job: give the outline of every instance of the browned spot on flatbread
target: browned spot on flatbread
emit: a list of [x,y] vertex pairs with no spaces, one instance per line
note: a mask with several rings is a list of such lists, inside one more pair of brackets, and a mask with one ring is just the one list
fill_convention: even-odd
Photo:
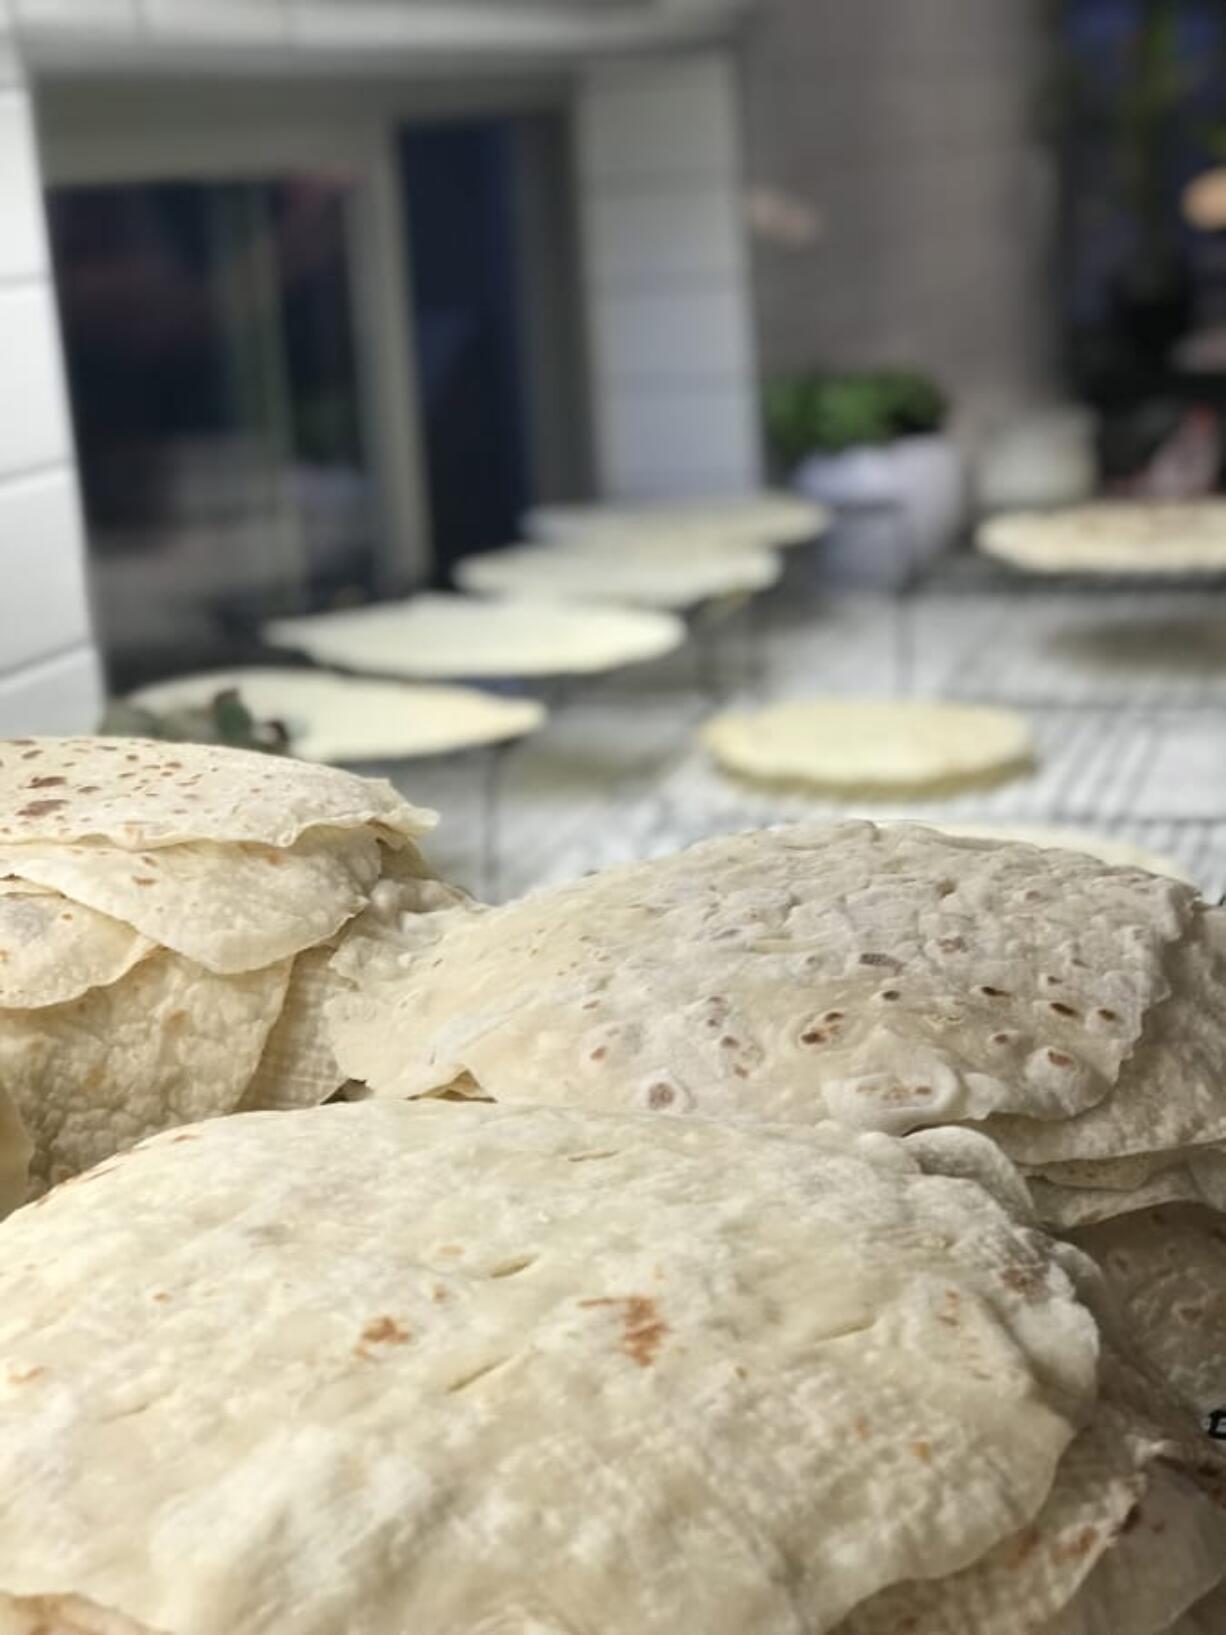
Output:
[[65,800],[60,798],[33,801],[18,810],[17,816],[31,818],[43,816],[62,808],[67,804]]
[[1039,1543],[1039,1533],[1035,1527],[1029,1526],[1020,1532],[1010,1541],[1005,1558],[1007,1567],[1013,1570],[1020,1569],[1031,1558]]
[[668,1325],[659,1317],[657,1304],[654,1298],[643,1296],[597,1298],[581,1301],[580,1306],[586,1308],[621,1308],[623,1323],[621,1350],[639,1366],[645,1368],[653,1362],[668,1330]]
[[370,1320],[361,1331],[360,1341],[355,1350],[357,1355],[364,1358],[370,1356],[370,1346],[399,1346],[408,1343],[411,1337],[409,1331],[390,1315],[384,1315]]
[[60,786],[65,784],[66,780],[63,776],[53,775],[45,775],[32,777],[28,782],[28,787],[38,789]]
[[1091,1551],[1099,1540],[1099,1532],[1097,1527],[1090,1525],[1081,1529],[1070,1538],[1057,1546],[1054,1552],[1058,1559],[1073,1560],[1083,1560]]

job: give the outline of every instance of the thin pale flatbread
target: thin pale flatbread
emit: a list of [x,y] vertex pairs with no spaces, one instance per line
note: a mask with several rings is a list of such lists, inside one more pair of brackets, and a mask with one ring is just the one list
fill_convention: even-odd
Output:
[[603,502],[538,506],[527,513],[523,522],[529,537],[546,542],[564,544],[577,540],[620,540],[631,537],[661,540],[700,538],[704,543],[728,548],[765,547],[782,548],[810,543],[828,530],[832,519],[826,507],[800,496],[781,492],[664,501],[656,504]]
[[1186,932],[1172,948],[1169,959],[1171,993],[1147,1013],[1143,1033],[1123,1067],[1113,1092],[1092,1108],[1058,1123],[1024,1116],[996,1116],[987,1121],[984,1129],[1017,1161],[1030,1167],[1074,1160],[1119,1160],[1130,1155],[1219,1144],[1226,1140],[1226,1100],[1221,1091],[1226,1079],[1226,910],[1200,907]]
[[263,628],[264,639],[271,645],[307,653],[319,662],[336,664],[355,671],[418,678],[501,679],[598,673],[659,659],[684,645],[686,625],[674,615],[663,611],[525,598],[494,598],[448,594],[423,594],[407,600],[271,622]]
[[34,1195],[151,1134],[172,1126],[234,1111],[256,1070],[265,1044],[282,1007],[290,973],[289,960],[262,970],[221,978],[171,952],[158,951],[136,965],[123,979],[107,987],[94,989],[73,1003],[26,1012],[7,1012],[0,1021],[0,1091],[10,1094],[34,1147],[29,1174]]
[[499,697],[476,689],[360,679],[313,670],[262,667],[191,675],[145,687],[131,696],[131,701],[158,712],[206,705],[220,691],[235,690],[257,718],[280,720],[287,728],[294,754],[310,761],[338,763],[429,757],[507,742],[539,730],[548,715],[545,706],[535,699]]
[[1045,1240],[1019,1227],[979,1186],[924,1173],[901,1144],[832,1127],[803,1131],[567,1111],[370,1103],[218,1120],[151,1142],[7,1221],[0,1235],[0,1487],[0,1596],[82,1596],[152,1628],[208,1635],[335,1635],[522,1628],[599,1629],[603,1634],[822,1635],[888,1582],[961,1567],[1036,1514],[1097,1389],[1097,1332]]
[[1070,1232],[1073,1241],[1098,1263],[1123,1316],[1125,1329],[1139,1355],[1202,1417],[1222,1413],[1222,1429],[1226,1431],[1226,1217],[1198,1205],[1178,1204],[1131,1213]]
[[346,1076],[336,1063],[329,1038],[325,1014],[327,1002],[337,990],[338,980],[330,970],[335,948],[329,944],[303,952],[295,959],[282,1009],[263,1049],[259,1065],[237,1109],[241,1112],[290,1109],[321,1105],[345,1084]]
[[221,975],[262,968],[331,937],[365,905],[381,871],[381,846],[372,828],[311,828],[289,846],[202,841],[135,852],[103,841],[0,847],[0,870],[52,887]]
[[203,840],[289,846],[310,828],[373,826],[395,838],[420,836],[435,825],[436,814],[410,806],[387,781],[360,778],[341,770],[292,759],[217,746],[123,738],[44,738],[0,740],[0,839],[1,843],[105,841],[132,851]]
[[455,565],[455,578],[464,590],[480,594],[613,603],[663,610],[682,610],[706,601],[753,594],[770,588],[782,574],[782,560],[772,551],[750,547],[733,551],[690,545],[669,552],[654,549],[651,542],[618,541],[617,546],[516,546],[464,558]]
[[1188,502],[1129,501],[1104,501],[1047,512],[1016,512],[993,517],[981,525],[977,539],[978,550],[1030,572],[1045,574],[1077,573],[1155,577],[1219,573],[1226,570],[1226,502],[1215,500]]
[[6,1009],[31,1009],[70,1002],[95,987],[104,987],[118,980],[155,947],[154,942],[120,921],[34,884],[23,891],[18,883],[0,880],[0,968],[0,1028]]
[[865,796],[948,791],[1018,773],[1029,766],[1034,756],[1033,736],[1025,717],[1015,712],[984,707],[911,700],[814,699],[789,701],[716,715],[701,729],[700,740],[721,767],[740,777],[767,782],[855,792]]
[[1108,1095],[1152,1008],[1167,992],[1166,955],[1192,916],[1196,899],[1188,887],[1139,872],[1113,871],[1089,857],[957,839],[915,826],[803,825],[712,841],[672,857],[621,868],[496,909],[433,914],[404,926],[400,954],[351,942],[337,956],[352,991],[329,1010],[338,1061],[379,1095],[414,1096],[445,1087],[465,1073],[494,1100],[552,1100],[591,1107],[731,1114],[802,1123],[826,1117],[892,1132],[970,1119],[1007,1106],[1059,1122]]

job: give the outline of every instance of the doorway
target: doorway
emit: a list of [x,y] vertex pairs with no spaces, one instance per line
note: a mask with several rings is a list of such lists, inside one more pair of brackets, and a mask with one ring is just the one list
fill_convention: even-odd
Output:
[[562,115],[537,114],[439,121],[405,126],[399,140],[408,239],[421,423],[437,582],[447,583],[453,564],[465,555],[506,545],[518,538],[522,513],[533,503],[582,497],[590,491],[592,469],[577,240],[569,162],[569,127]]

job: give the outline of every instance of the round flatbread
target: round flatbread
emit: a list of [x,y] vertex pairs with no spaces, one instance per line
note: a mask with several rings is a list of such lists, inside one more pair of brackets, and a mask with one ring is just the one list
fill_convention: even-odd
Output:
[[379,1094],[417,1096],[466,1076],[494,1100],[556,1100],[594,1107],[738,1114],[803,1123],[830,1116],[855,1125],[897,1131],[1026,1109],[1026,1124],[1066,1120],[1109,1095],[1151,1012],[1168,994],[1167,953],[1194,920],[1196,894],[1176,881],[1108,867],[1087,856],[956,838],[915,826],[859,823],[805,825],[715,840],[669,858],[623,867],[492,910],[463,909],[413,917],[402,931],[399,959],[355,934],[338,954],[335,968],[352,986],[329,1010],[338,1062]]
[[1016,1161],[1032,1167],[1073,1160],[1118,1160],[1128,1156],[1212,1145],[1226,1141],[1226,1102],[1221,1088],[1226,1079],[1226,911],[1197,906],[1191,921],[1171,947],[1169,962],[1169,994],[1149,1010],[1140,1036],[1111,1093],[1094,1106],[1059,1122],[1024,1116],[991,1117],[986,1129]]
[[118,980],[155,947],[153,942],[129,926],[45,888],[19,881],[0,879],[0,1028],[5,1009],[31,1009],[73,1001],[92,988],[106,986]]
[[464,558],[455,567],[455,578],[462,588],[472,593],[614,603],[668,610],[685,609],[710,600],[750,595],[769,588],[781,577],[782,561],[773,551],[749,547],[732,551],[687,540],[670,549],[659,549],[651,542],[617,540],[558,546],[515,546]]
[[648,538],[661,541],[700,539],[705,544],[737,549],[760,547],[784,548],[810,543],[829,529],[831,519],[828,509],[800,496],[783,493],[763,494],[645,504],[600,502],[583,505],[556,505],[534,508],[524,519],[529,537],[549,543],[566,543],[594,539]]
[[473,689],[366,680],[301,669],[250,668],[180,677],[145,688],[131,695],[130,701],[157,712],[207,705],[218,692],[235,689],[257,719],[274,719],[286,725],[294,754],[311,762],[351,762],[435,756],[512,740],[539,730],[548,712],[537,700],[502,698]]
[[358,671],[410,677],[501,679],[597,673],[658,659],[682,646],[687,632],[681,620],[664,612],[525,599],[502,599],[433,594],[303,618],[272,620],[262,631],[270,645],[305,652],[318,661]]
[[1098,1331],[1044,1239],[1021,1228],[976,1184],[926,1175],[902,1144],[831,1128],[800,1132],[563,1111],[367,1104],[220,1120],[149,1143],[3,1223],[0,1252],[0,1603],[90,1601],[148,1628],[204,1635],[327,1635],[597,1629],[605,1635],[823,1634],[890,1582],[957,1571],[1036,1516],[1096,1392]]
[[1217,1415],[1216,1433],[1226,1435],[1226,1216],[1192,1203],[1139,1210],[1071,1232],[1072,1239],[1101,1266],[1109,1287],[1122,1309],[1125,1327],[1137,1352],[1207,1421]]
[[1048,512],[1019,512],[993,517],[981,525],[977,540],[978,550],[1030,572],[1045,574],[1069,573],[1148,576],[1213,574],[1226,571],[1226,501],[1159,502],[1133,501],[1105,501]]
[[284,848],[314,827],[348,828],[368,825],[396,837],[421,835],[434,826],[436,814],[409,806],[391,784],[300,761],[216,746],[119,738],[44,738],[0,741],[0,843],[73,842],[95,838],[134,851],[196,841],[250,841]]
[[283,1003],[290,974],[289,960],[263,970],[222,978],[174,954],[160,950],[143,959],[118,982],[92,990],[70,1004],[0,1014],[0,1094],[7,1090],[34,1145],[29,1174],[36,1194],[148,1135],[171,1126],[234,1111],[253,1077]]
[[791,701],[717,715],[702,728],[701,741],[723,769],[746,778],[870,796],[935,794],[993,781],[1028,769],[1035,751],[1027,720],[1012,711],[918,701],[832,700]]
[[339,989],[339,981],[330,970],[335,948],[330,944],[308,950],[295,959],[282,1009],[267,1039],[258,1066],[242,1098],[238,1111],[280,1110],[321,1105],[345,1084],[346,1076],[339,1068],[332,1050],[326,1020],[326,1004]]
[[373,828],[311,828],[291,845],[281,847],[251,842],[223,844],[207,841],[135,851],[103,841],[0,846],[0,870],[51,887],[219,974],[255,970],[327,939],[365,906],[380,873],[381,848]]
[[[1064,1456],[1045,1504],[1033,1521],[957,1574],[894,1585],[862,1605],[840,1626],[839,1635],[1033,1635],[1109,1629],[1116,1635],[1150,1635],[1143,1616],[1138,1625],[1121,1607],[1121,1589],[1145,1567],[1156,1582],[1146,1586],[1146,1600],[1151,1603],[1156,1589],[1165,1595],[1167,1609],[1199,1597],[1226,1569],[1226,1513],[1175,1470],[1159,1462],[1171,1453],[1167,1444],[1144,1433],[1126,1410],[1107,1399]],[[1164,1562],[1153,1559],[1163,1533],[1175,1544]],[[1144,1555],[1130,1535],[1142,1529]],[[1117,1616],[1115,1625],[1104,1622],[1109,1610]]]

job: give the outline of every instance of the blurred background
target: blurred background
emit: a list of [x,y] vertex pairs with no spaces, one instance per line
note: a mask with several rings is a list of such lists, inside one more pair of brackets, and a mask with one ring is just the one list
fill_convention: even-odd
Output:
[[[522,541],[542,507],[708,503],[792,490],[829,510],[770,590],[672,600],[688,639],[656,662],[548,685],[454,661],[439,676],[541,698],[553,712],[544,728],[489,767],[433,751],[380,767],[448,817],[439,845],[473,885],[483,868],[500,893],[743,823],[881,804],[745,787],[719,775],[694,740],[712,710],[793,697],[866,695],[999,704],[1024,714],[1038,746],[1031,771],[1000,789],[887,807],[938,819],[1080,825],[1162,851],[1214,892],[1226,891],[1226,543],[1219,574],[1027,578],[972,550],[983,517],[1108,497],[1194,506],[1221,487],[1226,403],[1226,11],[1213,0],[400,0],[0,0],[0,733],[92,730],[111,695],[189,672],[278,660],[265,624],[455,587],[457,563]],[[650,549],[660,519],[632,515],[598,542],[606,557]]]

